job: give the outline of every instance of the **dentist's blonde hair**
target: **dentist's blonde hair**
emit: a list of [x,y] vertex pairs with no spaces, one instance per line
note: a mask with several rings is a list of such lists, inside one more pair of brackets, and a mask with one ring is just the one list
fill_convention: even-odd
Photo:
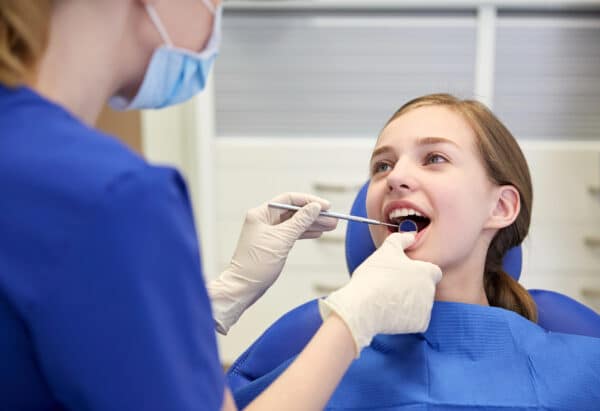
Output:
[[531,295],[515,280],[503,270],[503,258],[509,249],[522,243],[529,230],[533,197],[531,177],[526,160],[515,138],[496,116],[483,104],[474,100],[462,100],[448,94],[431,94],[410,101],[401,107],[392,117],[386,125],[410,110],[425,106],[444,106],[462,115],[471,126],[477,137],[476,146],[489,178],[497,185],[511,185],[519,191],[520,210],[516,220],[510,225],[499,230],[490,244],[486,258],[484,272],[484,287],[490,305],[514,311],[532,321],[537,322],[537,307]]
[[45,50],[48,41],[52,4],[53,0],[0,0],[0,83],[7,86],[17,86],[33,80],[36,68]]

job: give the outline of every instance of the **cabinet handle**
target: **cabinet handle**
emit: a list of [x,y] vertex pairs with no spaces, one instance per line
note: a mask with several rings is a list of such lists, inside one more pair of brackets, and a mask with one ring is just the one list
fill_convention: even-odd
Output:
[[586,300],[586,302],[591,308],[600,313],[600,289],[594,288],[582,288],[581,293],[582,297]]
[[342,287],[341,285],[330,285],[319,283],[314,283],[312,288],[317,294],[324,295],[328,295]]
[[326,193],[344,193],[351,192],[353,193],[358,191],[362,186],[362,184],[348,184],[336,183],[315,182],[313,185],[313,190]]
[[588,189],[589,194],[591,194],[591,195],[599,198],[600,200],[600,186],[589,186]]
[[584,244],[589,247],[592,248],[600,248],[600,237],[590,236],[586,237],[584,237]]
[[342,235],[321,235],[323,236],[317,238],[318,241],[323,243],[332,244],[343,244],[345,241],[345,237]]
[[594,288],[582,288],[581,291],[581,295],[587,298],[596,299],[600,298],[600,289]]

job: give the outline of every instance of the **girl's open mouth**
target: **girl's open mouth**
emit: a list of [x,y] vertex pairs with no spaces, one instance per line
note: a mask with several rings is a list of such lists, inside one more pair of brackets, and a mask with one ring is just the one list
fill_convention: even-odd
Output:
[[[417,228],[417,232],[420,232],[426,228],[431,222],[430,218],[417,211],[413,209],[402,208],[398,208],[391,211],[386,217],[386,222],[391,224],[398,225],[402,225],[403,222],[408,221],[412,221]],[[393,227],[389,227],[388,225],[388,230],[392,232],[398,231]]]
[[[396,225],[400,225],[406,221],[411,221],[417,228],[417,232],[415,242],[411,246],[407,247],[406,251],[416,248],[419,244],[421,239],[426,232],[431,222],[431,219],[420,212],[413,209],[405,208],[399,208],[391,211],[389,213],[386,217],[386,222]],[[387,227],[390,234],[398,231],[395,227]]]

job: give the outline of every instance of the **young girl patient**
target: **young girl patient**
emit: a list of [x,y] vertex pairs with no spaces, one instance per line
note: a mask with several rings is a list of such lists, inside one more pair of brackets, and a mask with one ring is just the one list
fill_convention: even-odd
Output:
[[[527,234],[531,219],[532,189],[527,163],[515,139],[502,123],[481,103],[437,93],[415,99],[401,107],[386,124],[377,141],[370,162],[370,180],[366,203],[368,217],[395,224],[409,218],[418,224],[418,235],[397,252],[399,261],[406,258],[437,265],[443,274],[439,283],[414,281],[414,287],[435,286],[435,298],[428,327],[420,334],[377,335],[351,367],[328,404],[329,409],[491,410],[522,409],[567,410],[600,410],[600,340],[588,337],[546,332],[536,324],[536,306],[528,292],[502,270],[502,260],[508,249],[521,243]],[[287,360],[279,368],[257,379],[234,394],[240,407],[248,402],[286,368]],[[322,316],[334,310],[343,317],[343,311],[335,309],[352,296],[334,293],[320,302]],[[370,226],[370,232],[376,247],[385,245],[398,235],[384,226]],[[420,301],[407,301],[406,306],[397,307],[399,316],[407,315],[406,307],[418,305]],[[382,247],[362,264],[366,264],[386,247]],[[395,275],[403,275],[400,265]],[[360,265],[354,273],[360,275]]]

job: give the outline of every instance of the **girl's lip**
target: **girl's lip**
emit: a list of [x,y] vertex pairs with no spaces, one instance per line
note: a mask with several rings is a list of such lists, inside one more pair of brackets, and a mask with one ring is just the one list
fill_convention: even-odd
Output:
[[383,212],[383,220],[382,221],[389,222],[388,216],[392,210],[404,208],[412,209],[417,211],[423,216],[427,218],[431,219],[428,214],[423,211],[422,209],[411,202],[403,200],[397,200],[389,203],[384,207]]

